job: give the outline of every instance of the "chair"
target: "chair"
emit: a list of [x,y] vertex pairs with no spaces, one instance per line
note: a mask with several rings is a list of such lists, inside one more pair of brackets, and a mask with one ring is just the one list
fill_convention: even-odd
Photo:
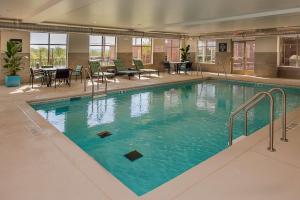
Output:
[[32,88],[33,88],[34,79],[35,80],[41,80],[41,84],[43,85],[45,81],[45,77],[46,78],[44,73],[42,71],[38,70],[33,70],[33,68],[30,68],[30,80]]
[[146,69],[144,66],[142,61],[140,60],[133,59],[134,64],[136,68],[139,72],[139,77],[140,79],[140,75],[143,74],[149,74],[149,75],[153,73],[157,73],[159,77],[159,70],[155,69]]
[[169,75],[171,72],[171,65],[169,61],[163,61],[163,65],[166,70],[167,68]]
[[73,69],[72,76],[75,76],[75,80],[77,81],[77,77],[80,76],[81,80],[82,83],[82,70],[83,66],[81,65],[77,65],[75,69],[74,71]]
[[69,85],[69,87],[71,86],[71,82],[72,70],[70,69],[57,69],[56,71],[54,80],[55,84],[55,89],[56,87],[56,83],[58,79],[59,83],[63,82]]
[[98,78],[101,77],[102,81],[103,84],[104,78],[104,77],[108,77],[112,78],[115,77],[115,73],[109,72],[102,70],[103,68],[101,66],[99,61],[90,61],[89,64],[90,68],[90,72],[93,79],[94,77]]
[[139,74],[139,71],[134,70],[127,68],[125,68],[121,60],[120,59],[117,59],[113,60],[113,61],[116,68],[116,70],[115,74],[118,75],[128,75],[129,79],[131,78],[129,77],[136,75],[134,74]]
[[192,62],[188,61],[187,61],[179,67],[179,72],[182,71],[186,72],[184,73],[187,74],[187,71],[191,71],[192,69]]

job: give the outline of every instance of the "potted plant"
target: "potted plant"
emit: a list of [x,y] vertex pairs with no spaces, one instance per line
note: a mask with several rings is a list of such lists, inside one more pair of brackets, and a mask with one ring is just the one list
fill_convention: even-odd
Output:
[[18,44],[12,41],[8,41],[7,44],[7,50],[5,51],[5,55],[4,59],[5,63],[3,67],[9,70],[8,75],[5,76],[5,85],[8,87],[13,87],[20,86],[21,81],[21,77],[17,75],[17,72],[22,69],[21,64],[22,59],[23,57],[18,54],[22,47],[21,44]]
[[187,45],[187,46],[180,49],[181,53],[181,60],[182,62],[189,61],[189,57],[190,53],[189,50],[190,52],[190,45]]

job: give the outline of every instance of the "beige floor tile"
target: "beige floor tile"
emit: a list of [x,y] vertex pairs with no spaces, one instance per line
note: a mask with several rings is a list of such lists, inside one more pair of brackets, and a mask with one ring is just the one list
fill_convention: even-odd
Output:
[[299,191],[300,169],[286,165],[262,155],[252,152],[246,153],[207,178],[196,184],[175,199],[178,200],[193,200],[197,199],[224,200],[228,199],[229,200],[264,200],[268,199],[279,200],[285,199],[294,200],[299,200]]

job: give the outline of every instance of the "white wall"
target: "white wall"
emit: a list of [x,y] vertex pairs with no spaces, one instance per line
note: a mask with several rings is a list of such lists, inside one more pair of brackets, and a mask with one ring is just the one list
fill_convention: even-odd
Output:
[[3,65],[3,61],[4,53],[6,50],[6,46],[7,42],[11,39],[22,39],[22,54],[25,56],[23,60],[23,65],[21,66],[25,68],[17,73],[22,77],[22,81],[28,82],[29,72],[29,63],[30,43],[30,33],[25,31],[15,31],[1,30],[0,33],[0,81],[1,85],[4,81],[4,78],[7,73],[7,70],[2,67]]
[[260,37],[256,38],[256,41],[255,52],[276,52],[278,51],[277,40],[277,36],[269,36],[267,37]]
[[118,36],[117,39],[117,53],[131,53],[132,51],[132,37],[128,36]]
[[6,43],[11,39],[22,39],[22,53],[30,53],[30,33],[25,31],[8,31],[4,30],[0,32],[1,34],[1,49],[0,49],[2,53],[6,50]]
[[71,53],[88,53],[89,51],[89,36],[88,34],[84,34],[70,33],[69,36],[69,47],[68,52]]

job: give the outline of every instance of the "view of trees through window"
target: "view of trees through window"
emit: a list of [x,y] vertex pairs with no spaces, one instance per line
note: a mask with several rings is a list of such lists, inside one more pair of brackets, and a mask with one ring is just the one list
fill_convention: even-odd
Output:
[[67,34],[49,33],[31,33],[30,36],[30,66],[33,67],[47,65],[52,65],[58,67],[65,67],[67,64]]
[[116,59],[116,37],[114,36],[105,36],[95,35],[91,35],[90,38],[90,46],[89,50],[90,60],[96,61],[100,61],[102,65],[109,65],[113,64],[113,60]]
[[293,36],[281,37],[281,65],[286,66],[294,66],[299,67],[300,65],[300,38],[298,34],[297,36]]
[[142,60],[144,64],[152,64],[152,39],[150,38],[138,38],[134,37],[132,40],[132,49],[133,59],[140,59]]
[[216,41],[212,40],[199,40],[197,46],[198,49],[197,54],[198,52],[197,58],[197,62],[204,63],[215,63],[216,45]]
[[167,61],[176,62],[180,61],[180,43],[179,39],[166,39],[165,42],[165,53],[167,57]]

